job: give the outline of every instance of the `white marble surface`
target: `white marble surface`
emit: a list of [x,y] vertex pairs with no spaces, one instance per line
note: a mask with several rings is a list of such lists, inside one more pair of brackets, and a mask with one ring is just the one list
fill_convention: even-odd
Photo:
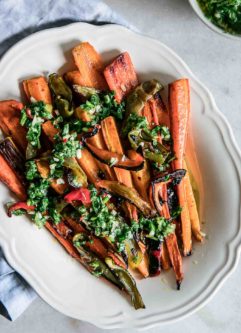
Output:
[[[195,15],[190,8],[187,0],[105,0],[112,8],[118,11],[128,20],[144,33],[162,41],[176,51],[186,62],[197,76],[212,92],[220,109],[227,118],[233,129],[237,141],[240,147],[241,141],[241,42],[222,37],[209,30]],[[240,314],[241,304],[241,285],[240,281],[241,271],[241,262],[235,271],[211,302],[198,312],[186,319],[175,324],[168,325],[164,328],[157,328],[147,331],[151,333],[160,332],[171,333],[175,332],[182,333],[196,332],[201,333],[217,332],[228,333],[239,332],[241,328],[241,318]],[[24,333],[30,332],[37,333],[48,332],[69,333],[80,332],[97,333],[106,332],[91,325],[67,317],[57,312],[38,298],[32,305],[19,319],[12,323],[0,316],[0,333]],[[133,330],[118,330],[118,332],[133,333]]]

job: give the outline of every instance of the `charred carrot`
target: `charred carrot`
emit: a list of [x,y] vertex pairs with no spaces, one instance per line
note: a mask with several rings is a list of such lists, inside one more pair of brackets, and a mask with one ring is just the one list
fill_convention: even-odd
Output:
[[[101,129],[100,129],[97,134],[89,138],[88,141],[97,148],[100,149],[106,149],[106,146],[103,137]],[[100,169],[105,175],[107,179],[115,179],[115,174],[113,170],[107,165],[98,161],[96,161],[97,165],[99,165]],[[87,111],[80,109],[82,108],[77,108],[75,111],[76,116],[83,121],[90,121],[91,119]]]
[[[48,178],[50,170],[48,162],[44,160],[37,160],[36,163],[38,171],[43,178]],[[54,178],[51,182],[51,186],[57,193],[62,194],[64,193],[68,186],[66,182],[63,184],[58,184],[57,180],[55,179]]]
[[165,241],[167,246],[169,257],[171,262],[176,276],[177,288],[178,289],[180,289],[180,286],[183,279],[183,274],[182,259],[178,246],[177,239],[175,233],[173,233],[166,237]]
[[160,94],[161,93],[156,93],[153,98],[148,101],[151,114],[152,114],[152,118],[155,125],[159,124],[160,125],[164,125],[168,127],[169,127],[170,124],[168,112],[166,107],[164,103]]
[[[124,155],[124,153],[118,132],[115,120],[112,116],[110,116],[101,121],[101,125],[103,137],[106,145],[109,151],[120,154]],[[130,171],[118,168],[115,168],[114,170],[117,180],[125,185],[129,187],[133,187],[133,185]],[[131,219],[137,214],[136,212],[136,208],[132,205],[130,203],[126,203],[127,209],[130,213],[131,215]]]
[[161,268],[165,270],[169,270],[171,267],[169,256],[167,248],[165,241],[163,244],[162,242],[161,257]]
[[17,175],[12,169],[0,153],[0,166],[1,164],[0,171],[0,179],[21,201],[25,201],[27,197],[26,194],[25,188]]
[[144,116],[147,120],[148,126],[150,129],[152,122],[153,124],[153,119],[151,111],[150,102],[149,100],[148,102],[146,102],[142,110],[141,111],[141,116]]
[[46,229],[53,235],[71,256],[81,262],[81,258],[78,252],[70,241],[66,239],[59,233],[58,232],[49,222],[46,222],[45,225]]
[[[170,118],[172,138],[173,140],[173,151],[176,158],[173,162],[173,166],[174,170],[183,168],[184,155],[185,151],[187,132],[190,109],[190,104],[189,81],[186,79],[182,79],[176,81],[169,85]],[[192,248],[191,227],[191,223],[188,210],[186,194],[185,187],[185,183],[181,182],[177,187],[177,192],[180,206],[182,207],[181,216],[182,232],[183,250],[184,256],[190,255]]]
[[[123,155],[124,153],[121,143],[116,124],[114,118],[110,116],[101,121],[101,125],[103,137],[108,150]],[[116,168],[114,170],[118,181],[129,187],[133,187],[133,185],[130,171],[122,169]],[[143,259],[137,268],[141,274],[146,278],[149,274],[148,264],[147,262],[146,255],[144,255]],[[127,202],[126,204],[126,208],[128,212],[128,216],[129,216],[131,220],[137,220],[138,215],[136,207],[134,205]]]
[[[134,185],[134,186],[139,193],[145,201],[149,201],[148,191],[150,184],[150,171],[146,160],[144,163],[144,167],[142,170],[136,171],[132,171],[131,173]],[[139,155],[136,151],[132,150],[129,150],[127,153],[129,158],[134,160],[135,159],[137,158],[137,155]]]
[[137,75],[128,52],[124,52],[115,58],[113,62],[106,67],[104,71],[104,75],[107,82],[110,90],[114,91],[117,102],[121,102],[124,97],[134,88],[138,85],[138,80]]
[[82,77],[79,71],[77,70],[73,70],[75,71],[70,71],[65,73],[64,76],[65,81],[71,85],[72,85],[76,84],[81,86],[85,86],[86,82],[85,81]]
[[65,216],[65,220],[70,227],[74,232],[75,233],[83,233],[90,237],[90,241],[86,242],[87,249],[88,248],[102,259],[104,259],[109,256],[113,259],[116,264],[121,267],[126,268],[126,267],[122,260],[121,260],[117,257],[115,253],[110,252],[105,246],[101,240],[96,237],[92,235],[90,236],[83,226],[76,222],[76,221],[69,217]]
[[81,158],[77,158],[77,160],[79,164],[86,174],[89,182],[93,184],[96,184],[99,179],[100,171],[99,164],[98,166],[97,162],[92,155],[87,149],[83,149],[81,152],[82,154]]
[[23,107],[23,104],[17,101],[13,100],[6,100],[4,101],[0,101],[0,127],[5,135],[8,136],[12,137],[14,141],[20,150],[25,153],[26,148],[27,146],[26,133],[26,129],[20,125],[20,120],[21,112],[20,112]]
[[42,129],[44,133],[51,142],[54,142],[55,137],[58,133],[59,132],[57,128],[54,127],[53,123],[49,120],[47,121],[46,122],[42,124]]
[[85,86],[89,87],[93,87],[102,90],[106,89],[107,86],[104,77],[102,73],[103,69],[103,63],[100,54],[96,51],[92,45],[87,42],[82,42],[73,49],[72,52],[74,59],[76,65],[79,71],[82,78],[82,82]]
[[45,77],[41,76],[40,77],[36,77],[29,79],[23,81],[23,87],[28,100],[31,100],[31,97],[37,101],[42,101],[47,104],[51,104],[52,102],[51,96],[47,81]]

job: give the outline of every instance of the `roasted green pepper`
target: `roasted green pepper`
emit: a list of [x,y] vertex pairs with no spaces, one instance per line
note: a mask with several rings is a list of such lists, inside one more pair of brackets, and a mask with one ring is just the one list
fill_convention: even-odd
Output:
[[100,90],[95,89],[95,88],[83,86],[77,85],[73,85],[73,90],[82,97],[86,98],[87,99],[91,97],[91,96],[95,94],[99,94],[100,92]]
[[126,110],[127,116],[131,113],[133,112],[139,115],[140,115],[140,112],[143,108],[146,102],[151,98],[159,91],[163,89],[163,88],[162,84],[158,81],[154,79],[153,80],[147,81],[137,86],[133,91],[127,98],[126,105]]
[[67,86],[63,79],[60,75],[54,73],[49,76],[49,85],[52,93],[54,97],[54,105],[60,113],[64,118],[70,117],[73,114],[74,110],[72,100],[72,93],[71,89]]
[[145,308],[142,298],[137,288],[135,281],[128,271],[119,266],[117,266],[111,258],[107,257],[105,261],[107,265],[113,273],[118,279],[121,285],[131,298],[131,301],[136,310],[137,309]]
[[156,213],[154,212],[149,203],[143,200],[135,189],[131,187],[128,187],[123,184],[118,182],[119,181],[100,180],[97,184],[100,188],[103,188],[112,193],[127,200],[133,204],[146,216],[151,216]]
[[70,185],[76,188],[83,187],[87,187],[88,183],[87,182],[87,177],[85,173],[79,165],[75,158],[66,158],[64,163],[64,167],[68,169],[67,177],[69,185]]
[[122,285],[115,276],[107,265],[103,262],[94,254],[87,249],[85,247],[82,233],[78,234],[76,234],[73,238],[73,245],[75,246],[79,253],[85,265],[91,273],[97,277],[104,277],[115,285],[122,289]]

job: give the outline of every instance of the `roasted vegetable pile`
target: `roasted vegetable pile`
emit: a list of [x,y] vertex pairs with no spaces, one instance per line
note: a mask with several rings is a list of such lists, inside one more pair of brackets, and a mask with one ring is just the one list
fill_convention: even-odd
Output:
[[7,204],[8,216],[27,214],[39,228],[45,227],[54,236],[70,255],[80,262],[91,274],[105,279],[129,295],[133,306],[137,309],[145,307],[132,273],[135,272],[144,277],[160,275],[161,270],[173,269],[179,290],[183,278],[182,257],[192,253],[192,233],[198,241],[203,241],[197,209],[185,160],[185,148],[189,126],[190,103],[189,98],[189,83],[187,79],[178,80],[169,85],[169,113],[161,97],[163,86],[160,82],[154,79],[144,82],[139,81],[130,57],[127,52],[121,54],[105,67],[99,54],[88,42],[76,46],[72,51],[76,69],[61,76],[55,72],[48,77],[34,77],[23,81],[23,89],[29,102],[24,105],[18,101],[8,100],[0,102],[0,126],[6,137],[0,144],[0,178],[18,198],[17,202]]

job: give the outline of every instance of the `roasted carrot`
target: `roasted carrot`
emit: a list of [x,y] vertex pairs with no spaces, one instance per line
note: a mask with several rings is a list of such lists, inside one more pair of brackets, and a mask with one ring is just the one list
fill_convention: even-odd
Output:
[[130,56],[128,52],[124,52],[115,58],[113,62],[106,67],[104,71],[104,75],[109,87],[109,89],[114,91],[117,102],[121,102],[124,97],[134,88],[138,85],[138,79],[133,65]]
[[[169,92],[170,114],[171,132],[173,140],[173,150],[176,158],[173,162],[173,168],[174,170],[183,168],[184,155],[185,151],[187,132],[189,118],[190,108],[190,104],[189,81],[186,79],[182,79],[174,82],[169,85]],[[182,231],[183,251],[184,256],[190,255],[192,248],[191,227],[191,223],[188,210],[186,194],[185,187],[185,183],[181,182],[177,187],[177,192],[180,206],[182,207],[181,216]]]
[[21,201],[25,201],[27,197],[26,194],[25,188],[24,188],[23,184],[17,175],[12,169],[1,154],[0,155],[0,166],[1,164],[0,171],[0,180],[18,197]]
[[[196,203],[191,183],[190,178],[188,171],[187,171],[186,175],[185,174],[184,180],[186,195],[187,204],[191,223],[192,232],[197,240],[201,242],[203,241],[203,237],[201,233],[201,230],[199,217]],[[187,168],[185,160],[184,163],[184,168],[187,170]]]
[[[124,153],[118,132],[115,120],[112,116],[110,116],[101,121],[101,125],[103,137],[106,145],[109,151],[120,154],[124,155]],[[129,187],[133,187],[133,185],[130,171],[118,168],[114,168],[114,170],[117,180],[125,185]],[[130,212],[131,218],[131,219],[135,219],[136,215],[137,215],[135,207],[129,203],[126,203],[127,210]]]
[[[101,240],[93,236],[91,236],[91,238],[92,242],[87,242],[87,244],[86,244],[90,249],[93,252],[103,259],[105,259],[107,255],[107,250],[101,241]],[[65,220],[72,230],[76,233],[87,233],[83,226],[82,226],[70,217],[65,216]]]
[[[150,184],[150,172],[149,167],[146,160],[145,160],[143,169],[139,171],[131,171],[132,178],[133,180],[134,186],[139,193],[145,201],[149,201],[148,191]],[[136,151],[132,150],[128,150],[127,154],[129,158],[135,160],[138,154]]]
[[99,179],[100,169],[98,164],[97,163],[97,162],[90,152],[86,149],[83,149],[81,158],[77,158],[77,160],[79,164],[86,174],[89,182],[93,184],[96,184]]
[[86,82],[82,77],[79,71],[77,70],[73,70],[75,71],[70,71],[65,73],[64,76],[64,78],[67,83],[71,85],[76,84],[81,86],[85,86]]
[[82,82],[85,86],[89,87],[93,87],[101,90],[105,90],[107,86],[104,77],[102,73],[103,69],[103,63],[100,54],[96,51],[92,45],[87,42],[82,42],[73,49],[72,52],[74,59],[76,65],[79,71],[82,78]]
[[182,283],[183,277],[182,259],[178,246],[177,239],[175,233],[174,233],[165,238],[165,242],[167,246],[169,257],[173,267],[176,277],[177,284],[177,288],[180,289],[181,281]]
[[4,101],[0,101],[0,127],[5,135],[8,136],[12,137],[14,141],[20,150],[25,153],[26,148],[27,146],[26,133],[26,129],[20,125],[20,118],[21,114],[20,112],[23,107],[23,104],[17,101],[13,100],[6,100]]
[[[124,153],[120,139],[117,128],[115,120],[112,116],[110,116],[101,121],[101,126],[104,140],[108,150],[112,152],[124,155]],[[126,186],[133,187],[133,185],[130,171],[122,169],[116,168],[114,170],[118,181],[126,185]]]
[[52,102],[51,95],[46,78],[42,76],[38,77],[36,77],[29,79],[23,81],[23,87],[28,100],[31,100],[31,97],[35,99],[37,101],[42,101],[47,104],[51,104]]
[[161,265],[162,269],[167,270],[169,270],[171,267],[171,265],[168,252],[167,247],[165,241],[163,244],[162,242],[161,255]]
[[148,101],[151,114],[152,114],[152,118],[155,125],[159,124],[160,125],[164,125],[168,127],[169,127],[170,124],[168,112],[166,107],[164,103],[160,94],[161,93],[156,93],[154,97]]
[[[104,140],[107,147],[109,151],[115,152],[119,154],[124,154],[117,128],[114,118],[110,116],[101,121],[101,126]],[[130,171],[118,168],[114,168],[117,180],[127,186],[133,187],[133,185]],[[145,277],[149,276],[149,272],[146,255],[144,254],[143,259],[137,268],[141,274]],[[133,220],[137,220],[138,216],[136,207],[130,203],[126,202],[125,206],[129,216]]]
[[[115,255],[115,253],[110,252],[105,246],[101,240],[96,237],[92,235],[89,237],[91,238],[91,242],[86,242],[86,246],[93,252],[101,258],[101,259],[105,259],[107,256],[111,256],[115,263],[120,266],[124,268],[126,268],[125,264]],[[76,222],[76,221],[69,217],[65,216],[65,220],[70,227],[74,232],[75,233],[86,233],[88,236],[88,233],[83,226]]]
[[[161,257],[161,264],[163,269],[169,269],[170,265],[170,260],[173,267],[175,274],[177,283],[177,287],[179,288],[183,277],[182,258],[178,246],[176,234],[166,237],[165,242],[162,246]],[[151,117],[152,121],[151,127],[156,126],[162,124],[168,127],[169,123],[168,114],[160,96],[157,93],[154,98],[148,101],[149,105],[149,109],[151,113]],[[158,208],[159,214],[163,216],[169,220],[170,216],[169,209],[167,203],[167,188],[166,184],[158,184],[154,190],[156,190],[158,195],[162,197],[163,204],[161,206],[159,200],[154,204],[153,193],[153,188],[154,187],[150,186],[149,191],[149,199],[152,206]],[[161,137],[159,137],[159,142],[162,143]]]
[[146,102],[144,107],[143,108],[141,112],[141,116],[143,116],[147,119],[148,127],[150,128],[153,121],[152,115],[151,111],[150,102],[151,101]]
[[[48,162],[44,160],[37,160],[36,163],[38,171],[43,178],[47,178],[49,175],[50,170]],[[67,188],[67,182],[66,182],[63,184],[58,184],[56,179],[53,179],[51,182],[51,186],[57,193],[62,194],[64,193]]]
[[[99,130],[97,134],[87,140],[96,147],[100,149],[106,149],[106,146],[103,138],[101,129]],[[107,165],[98,161],[96,161],[97,165],[99,165],[100,170],[104,173],[106,178],[109,179],[113,179],[115,178],[115,174],[113,170]],[[86,122],[91,120],[90,116],[89,116],[88,112],[80,108],[77,108],[75,111],[76,117],[81,120]]]
[[81,258],[78,252],[70,241],[66,239],[55,229],[54,228],[49,222],[46,222],[45,225],[46,228],[59,242],[71,256],[81,262]]
[[46,122],[42,124],[42,129],[44,133],[51,142],[54,142],[54,139],[57,134],[58,134],[58,129],[54,127],[54,126],[50,120],[46,121]]

